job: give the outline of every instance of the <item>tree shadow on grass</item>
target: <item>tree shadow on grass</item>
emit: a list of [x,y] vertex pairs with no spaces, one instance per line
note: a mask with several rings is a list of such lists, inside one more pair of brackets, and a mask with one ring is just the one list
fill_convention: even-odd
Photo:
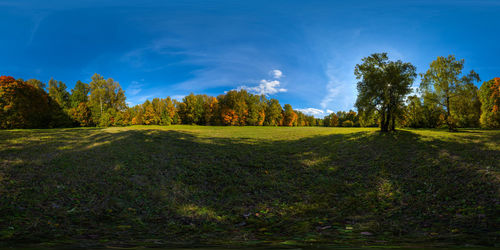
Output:
[[474,134],[465,140],[455,136],[445,137],[427,136],[424,132],[398,131],[394,133],[362,132],[305,137],[297,140],[277,140],[213,137],[182,131],[145,129],[109,132],[97,130],[57,130],[18,139],[22,134],[9,136],[0,149],[0,225],[0,237],[9,241],[71,239],[119,242],[178,242],[235,243],[294,240],[301,242],[323,242],[339,244],[370,244],[382,239],[392,242],[445,240],[451,242],[471,242],[491,245],[498,240],[499,216],[499,147],[490,144],[499,134]]

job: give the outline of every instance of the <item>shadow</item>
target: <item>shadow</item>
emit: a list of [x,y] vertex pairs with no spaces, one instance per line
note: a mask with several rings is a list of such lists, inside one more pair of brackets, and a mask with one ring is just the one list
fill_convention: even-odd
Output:
[[441,133],[431,130],[402,130],[391,133],[367,131],[310,136],[294,140],[274,140],[249,136],[238,138],[175,130],[145,129],[124,129],[77,129],[0,131],[0,226],[0,239],[13,242],[66,240],[99,244],[123,242],[155,246],[174,242],[232,244],[254,242],[269,243],[290,240],[297,242],[347,244],[383,244],[387,242],[425,242],[440,241],[492,245],[498,240],[500,192],[500,164],[499,133],[494,131],[473,133]]

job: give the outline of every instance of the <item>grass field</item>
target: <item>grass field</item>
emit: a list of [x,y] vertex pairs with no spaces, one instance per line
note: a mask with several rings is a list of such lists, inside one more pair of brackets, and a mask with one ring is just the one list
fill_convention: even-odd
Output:
[[172,244],[209,244],[242,245],[262,244],[285,245],[317,244],[350,245],[447,245],[477,244],[494,246],[500,239],[500,131],[486,130],[470,130],[454,133],[438,130],[400,130],[394,133],[382,134],[371,128],[269,127],[134,126],[123,128],[88,128],[37,130],[0,130],[0,242],[7,244],[46,242],[57,244],[102,245],[138,244],[145,246],[158,246]]

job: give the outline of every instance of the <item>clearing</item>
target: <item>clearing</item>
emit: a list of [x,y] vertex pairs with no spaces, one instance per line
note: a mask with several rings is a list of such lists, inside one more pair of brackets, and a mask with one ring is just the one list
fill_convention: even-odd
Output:
[[118,128],[83,128],[36,130],[0,130],[0,240],[6,244],[48,242],[56,244],[76,244],[89,246],[124,245],[160,246],[169,244],[278,245],[326,244],[359,246],[366,245],[449,244],[454,245],[473,244],[494,246],[500,239],[500,130],[464,130],[455,134],[440,130],[400,130],[394,133],[381,134],[374,128],[272,127],[212,127],[180,126],[137,126]]

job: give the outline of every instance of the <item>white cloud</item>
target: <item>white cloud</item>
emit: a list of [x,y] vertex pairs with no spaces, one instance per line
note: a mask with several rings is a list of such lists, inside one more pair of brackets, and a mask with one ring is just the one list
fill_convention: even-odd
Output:
[[316,117],[321,117],[325,116],[325,111],[321,110],[322,109],[310,108],[306,108],[300,109],[302,108],[296,108],[295,110],[299,111],[307,115],[312,115]]
[[260,95],[268,95],[275,94],[281,92],[287,92],[287,89],[283,88],[280,88],[280,81],[276,80],[268,81],[270,80],[261,80],[259,85],[255,87],[241,86],[236,89],[243,89],[247,90],[252,93]]
[[131,83],[126,90],[127,95],[134,96],[141,92],[143,84],[142,84],[137,81],[132,81]]
[[283,75],[282,71],[280,70],[274,69],[276,70],[273,70],[269,73],[274,77],[272,78],[278,79],[282,77]]
[[296,108],[295,110],[299,111],[307,115],[311,115],[317,118],[323,118],[328,115],[332,113],[334,113],[334,111],[329,109],[324,110],[315,108]]

